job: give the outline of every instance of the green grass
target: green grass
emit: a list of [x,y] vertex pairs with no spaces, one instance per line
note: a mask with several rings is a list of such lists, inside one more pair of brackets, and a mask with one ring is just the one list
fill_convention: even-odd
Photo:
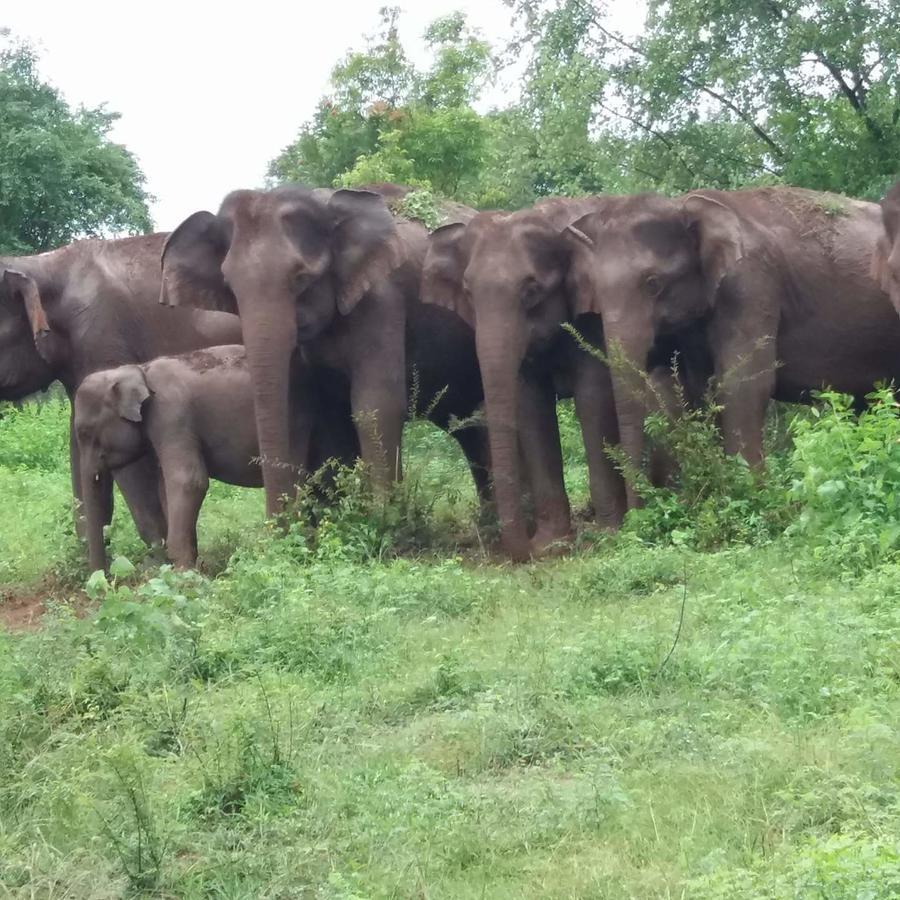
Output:
[[[52,603],[40,630],[0,634],[0,897],[440,898],[888,898],[900,894],[900,567],[887,556],[864,571],[835,570],[790,537],[706,553],[668,542],[649,545],[635,531],[581,542],[569,558],[516,567],[490,562],[473,538],[474,499],[457,447],[421,424],[411,429],[408,461],[417,496],[430,500],[441,548],[374,561],[353,548],[361,512],[352,506],[317,545],[298,531],[282,539],[261,523],[260,495],[216,486],[201,521],[201,552],[215,578],[146,567],[117,583],[92,586],[100,606],[79,619],[65,603]],[[62,600],[79,551],[68,533],[69,502],[64,440],[42,456],[65,424],[64,411],[47,404],[34,421],[0,420],[0,485],[8,502],[0,519],[0,581],[13,593],[47,585]],[[569,409],[562,417],[568,480],[576,505],[585,502],[585,474]],[[116,520],[114,550],[139,562],[139,546],[127,522]],[[28,466],[15,468],[16,451],[34,445]]]

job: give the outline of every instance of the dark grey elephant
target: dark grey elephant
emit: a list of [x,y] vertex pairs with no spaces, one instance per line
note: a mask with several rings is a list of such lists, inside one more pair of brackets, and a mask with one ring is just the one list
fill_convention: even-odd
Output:
[[[217,214],[198,212],[186,219],[169,238],[164,251],[162,302],[177,306],[191,304],[240,313],[252,382],[268,512],[275,514],[282,498],[293,491],[297,474],[281,464],[289,455],[292,416],[306,419],[293,423],[299,441],[308,441],[314,423],[301,405],[288,412],[289,386],[301,395],[326,384],[347,399],[357,426],[362,458],[369,464],[377,484],[383,486],[400,474],[401,433],[407,414],[413,369],[417,372],[417,401],[438,425],[447,428],[451,417],[469,418],[481,404],[482,394],[471,329],[447,312],[423,307],[419,300],[420,271],[428,236],[420,223],[394,218],[381,194],[363,190],[327,190],[288,186],[269,191],[236,191],[226,197]],[[474,427],[454,432],[466,455],[483,496],[487,488],[487,455],[482,430]],[[441,391],[440,403],[430,402]]]
[[[581,349],[561,325],[571,321],[585,339],[603,348],[602,321],[585,302],[570,261],[585,237],[570,226],[574,220],[602,206],[605,199],[550,200],[516,213],[480,213],[467,224],[446,225],[432,234],[424,270],[422,291],[425,302],[452,310],[475,329],[479,362],[483,381],[496,496],[504,550],[515,559],[525,559],[570,536],[572,518],[564,485],[556,406],[557,394],[572,391],[589,463],[591,497],[597,522],[617,528],[626,509],[623,480],[605,453],[605,445],[619,440],[609,373],[604,363]],[[535,506],[536,532],[529,537],[522,500],[526,484],[530,484]]]
[[[699,339],[709,352],[723,405],[721,420],[726,451],[741,454],[753,465],[761,463],[764,416],[769,399],[808,403],[812,391],[828,386],[854,396],[860,405],[877,380],[900,380],[900,320],[869,270],[882,226],[878,205],[800,189],[775,187],[728,192],[703,189],[674,200],[653,194],[618,198],[573,224],[585,235],[573,263],[584,292],[583,307],[601,315],[607,341],[618,345],[632,365],[643,370],[652,347],[660,338],[680,332]],[[622,446],[635,464],[641,459],[645,407],[626,375],[614,374],[613,385]]]
[[[240,321],[233,315],[186,309],[174,311],[161,308],[157,302],[160,286],[159,257],[167,235],[160,234],[116,240],[87,240],[35,256],[0,258],[0,400],[19,400],[60,380],[71,400],[80,382],[93,371],[216,344],[241,341]],[[156,462],[148,457],[117,471],[116,479],[134,517],[141,537],[150,544],[165,538],[165,521],[158,493]],[[75,431],[71,435],[72,480],[75,497],[83,497]],[[107,476],[99,483],[106,522],[112,513],[112,480]]]

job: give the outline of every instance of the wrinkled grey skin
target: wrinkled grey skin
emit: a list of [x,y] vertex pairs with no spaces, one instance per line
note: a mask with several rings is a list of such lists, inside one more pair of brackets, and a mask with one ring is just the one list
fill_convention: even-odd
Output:
[[[74,424],[79,445],[91,570],[106,568],[102,494],[95,488],[100,477],[149,456],[159,461],[167,515],[167,554],[178,567],[193,567],[197,557],[196,523],[211,478],[244,487],[262,487],[250,375],[242,345],[227,345],[93,373],[83,380],[74,399]],[[293,455],[289,461],[295,470],[309,466],[312,470],[331,457],[350,464],[359,452],[351,431],[349,445],[335,444],[336,431],[328,431],[328,441],[320,429],[314,436],[312,460]]]
[[[79,383],[92,371],[216,344],[241,342],[240,321],[233,315],[193,310],[167,310],[157,304],[160,286],[159,258],[166,235],[159,234],[111,241],[93,240],[79,241],[54,251],[27,257],[0,258],[0,399],[19,400],[60,380],[71,400]],[[116,472],[116,480],[133,515],[142,539],[155,544],[165,538],[165,519],[159,500],[155,462],[149,457]],[[71,433],[72,482],[76,500],[82,497],[77,443]],[[106,476],[100,484],[105,518],[108,522],[112,511],[112,480]]]
[[[163,254],[163,303],[229,310],[240,314],[253,388],[268,513],[277,513],[283,497],[293,492],[297,475],[279,464],[289,451],[291,426],[301,442],[308,441],[314,422],[301,403],[288,413],[289,387],[301,394],[324,383],[348,399],[357,428],[362,458],[371,468],[376,484],[383,487],[400,474],[400,445],[414,369],[418,372],[417,402],[439,426],[447,428],[451,415],[466,419],[477,410],[482,398],[471,331],[449,315],[439,319],[418,300],[420,270],[427,237],[421,224],[394,219],[381,195],[369,191],[329,190],[289,186],[270,191],[236,191],[226,196],[217,215],[207,212],[194,213],[173,232]],[[487,452],[481,429],[469,428],[454,434],[467,456],[483,498],[487,487]],[[447,392],[433,410],[429,403],[446,386]]]
[[[569,267],[575,248],[584,238],[569,227],[574,220],[602,205],[603,197],[580,200],[551,200],[512,214],[481,212],[466,225],[447,225],[432,233],[422,279],[423,301],[455,312],[474,327],[484,389],[496,497],[504,550],[516,561],[540,554],[571,535],[571,516],[563,479],[556,401],[558,395],[573,394],[587,454],[592,502],[597,522],[612,528],[619,526],[625,507],[624,483],[604,451],[604,445],[619,440],[607,365],[578,347],[560,325],[571,321],[586,340],[602,350],[604,343],[600,317],[578,307],[579,290]],[[529,538],[522,501],[525,485],[530,483],[535,505],[536,530]]]
[[881,203],[883,233],[879,236],[873,256],[872,267],[872,276],[890,298],[896,310],[900,315],[900,181],[887,192]]
[[[661,337],[678,332],[700,337],[710,355],[723,406],[721,421],[726,451],[741,454],[753,465],[761,464],[764,415],[769,399],[808,403],[812,391],[828,386],[851,395],[861,404],[876,381],[900,379],[900,320],[871,274],[871,263],[882,225],[878,205],[792,188],[765,188],[730,192],[703,190],[675,199],[646,195],[619,198],[573,224],[586,236],[574,263],[592,309],[601,315],[607,342],[616,344],[639,370],[644,368],[649,350]],[[613,385],[622,446],[635,465],[641,458],[645,407],[629,378],[614,374]]]

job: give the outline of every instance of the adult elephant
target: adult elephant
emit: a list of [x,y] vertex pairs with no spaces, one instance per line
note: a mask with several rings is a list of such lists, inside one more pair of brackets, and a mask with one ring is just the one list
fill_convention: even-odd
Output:
[[[415,396],[434,421],[446,429],[452,415],[468,417],[483,399],[470,329],[450,315],[437,316],[419,303],[419,281],[428,235],[420,223],[393,217],[382,194],[365,190],[334,190],[287,186],[268,191],[242,190],[228,194],[217,213],[195,212],[174,231],[164,248],[161,302],[171,305],[195,304],[240,313],[252,382],[268,514],[277,513],[282,497],[291,494],[299,477],[290,467],[288,388],[304,393],[328,386],[349,399],[363,459],[370,467],[377,485],[383,487],[400,474],[401,433],[408,410],[408,392],[417,370]],[[483,496],[487,486],[486,459],[479,428],[453,432],[463,448]],[[313,425],[312,417],[293,430],[299,441],[307,440]]]
[[[159,234],[115,240],[83,240],[53,251],[32,256],[0,258],[0,400],[19,400],[60,380],[71,400],[82,379],[95,371],[213,345],[241,342],[240,321],[233,315],[193,310],[164,310],[157,303],[160,287],[159,258],[166,235]],[[145,459],[116,473],[116,480],[132,513],[142,539],[151,544],[165,539],[165,521],[159,498],[155,460]],[[72,431],[70,446],[73,489],[77,501],[83,499],[77,442]],[[107,475],[97,485],[107,523],[112,513],[112,482]]]
[[[554,199],[512,214],[483,212],[466,224],[447,225],[433,232],[423,273],[423,301],[452,310],[475,329],[478,357],[484,386],[496,501],[500,518],[502,547],[514,559],[521,560],[571,536],[571,516],[564,481],[556,408],[557,392],[573,392],[588,460],[592,503],[598,523],[617,528],[625,509],[623,480],[605,453],[605,445],[619,440],[608,369],[598,358],[582,350],[561,325],[571,320],[582,336],[596,346],[604,346],[600,317],[578,304],[582,294],[570,266],[575,246],[585,239],[570,223],[607,202],[602,197],[582,200]],[[535,534],[529,538],[522,500],[526,483],[530,483],[535,506]]]
[[[619,344],[627,361],[642,369],[651,346],[662,336],[678,331],[700,335],[710,353],[723,407],[721,421],[726,451],[743,455],[751,465],[761,464],[764,416],[769,399],[809,403],[811,392],[826,386],[853,395],[860,405],[877,380],[900,379],[900,320],[880,287],[870,276],[870,262],[882,227],[879,205],[795,188],[775,187],[728,192],[704,189],[677,199],[646,195],[619,198],[574,223],[586,239],[579,247],[574,265],[585,291],[582,306],[601,315],[607,340]],[[622,446],[633,462],[641,460],[645,408],[623,372],[616,371],[613,382]]]

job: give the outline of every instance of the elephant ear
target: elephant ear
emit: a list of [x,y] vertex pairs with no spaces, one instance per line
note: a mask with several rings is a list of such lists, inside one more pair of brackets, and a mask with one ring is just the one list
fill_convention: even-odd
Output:
[[565,226],[561,233],[570,250],[571,256],[568,278],[570,311],[573,318],[588,313],[601,314],[601,308],[590,272],[590,267],[596,263],[596,245],[595,238],[598,232],[605,228],[605,222],[597,212],[588,214]]
[[381,196],[372,192],[346,189],[334,192],[327,203],[333,225],[332,238],[334,271],[337,288],[337,306],[340,313],[346,315],[353,311],[364,295],[374,287],[383,282],[404,263],[406,258],[394,219]]
[[118,414],[122,418],[132,422],[138,423],[142,421],[141,407],[151,394],[143,370],[138,366],[126,366],[121,369],[111,388],[112,399]]
[[723,279],[745,255],[745,247],[743,230],[737,214],[730,208],[716,199],[700,194],[691,194],[685,200],[682,207],[685,224],[697,243],[701,265],[709,286],[710,298],[714,297]]
[[871,275],[882,290],[893,297],[897,290],[896,272],[900,271],[900,224],[900,182],[894,185],[881,202],[881,214],[883,230],[876,243],[871,262]]
[[230,228],[223,219],[207,211],[199,211],[187,218],[168,237],[163,248],[161,260],[162,269],[161,304],[171,306],[188,306],[234,313],[238,312],[235,296],[226,284],[221,267],[230,245]]
[[894,282],[890,265],[890,260],[892,253],[892,247],[887,236],[881,235],[878,239],[872,255],[870,275],[882,291],[890,295],[892,291]]
[[452,310],[471,326],[475,325],[474,310],[463,288],[463,277],[466,266],[466,256],[463,244],[466,228],[461,222],[440,226],[430,236],[422,274],[421,297],[423,302]]
[[43,305],[40,291],[36,282],[32,277],[13,269],[5,269],[2,274],[2,285],[10,298],[15,299],[22,303],[39,353],[43,356],[42,349],[42,338],[51,331]]

